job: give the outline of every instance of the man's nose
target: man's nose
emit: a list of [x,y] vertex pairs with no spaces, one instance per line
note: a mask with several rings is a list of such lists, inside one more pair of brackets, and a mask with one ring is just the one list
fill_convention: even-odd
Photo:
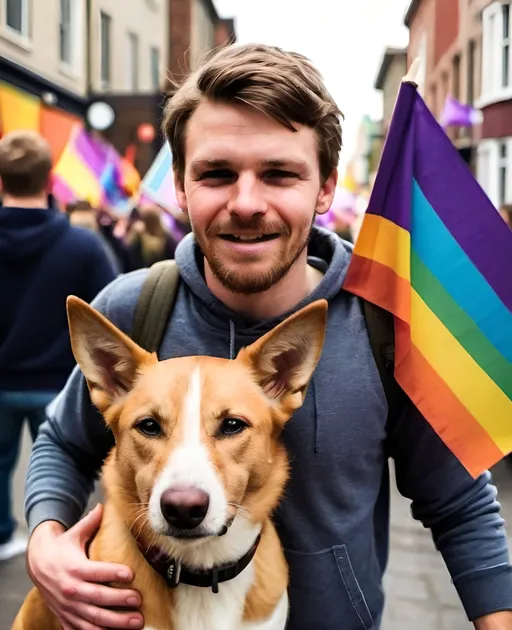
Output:
[[228,205],[228,210],[232,213],[238,215],[239,217],[248,219],[255,214],[265,214],[267,210],[267,204],[264,198],[262,184],[256,176],[249,173],[239,175],[237,182],[232,188],[232,197]]

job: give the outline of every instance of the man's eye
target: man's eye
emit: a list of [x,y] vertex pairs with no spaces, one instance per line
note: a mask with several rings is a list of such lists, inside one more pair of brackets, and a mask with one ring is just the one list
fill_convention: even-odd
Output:
[[298,177],[295,173],[287,171],[273,169],[273,170],[268,171],[265,173],[265,177],[271,179],[290,179]]
[[225,179],[229,179],[234,177],[234,173],[226,169],[219,169],[215,170],[211,170],[205,172],[200,175],[199,180],[215,179],[216,180]]

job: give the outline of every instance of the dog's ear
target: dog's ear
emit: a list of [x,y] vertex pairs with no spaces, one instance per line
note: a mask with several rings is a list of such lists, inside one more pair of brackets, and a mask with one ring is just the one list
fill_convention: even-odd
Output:
[[75,358],[87,382],[91,395],[91,400],[102,413],[113,403],[131,389],[139,369],[145,365],[158,362],[156,356],[145,351],[123,333],[105,317],[82,300],[74,296],[69,296],[66,302],[72,350]]
[[249,364],[263,390],[269,398],[283,405],[290,412],[300,407],[303,403],[308,385],[321,355],[327,326],[327,300],[318,300],[298,311],[254,343],[242,350],[237,357]]

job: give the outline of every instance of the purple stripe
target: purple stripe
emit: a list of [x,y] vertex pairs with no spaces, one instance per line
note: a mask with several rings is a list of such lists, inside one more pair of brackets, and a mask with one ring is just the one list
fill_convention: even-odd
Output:
[[100,177],[107,163],[108,153],[108,146],[104,146],[92,138],[86,131],[82,129],[75,138],[74,144],[76,153],[81,159],[98,178]]
[[447,136],[437,123],[418,94],[414,109],[414,132],[417,139],[414,152],[414,175],[423,193],[447,228],[508,309],[512,311],[512,232],[499,216],[495,208],[475,179]]
[[417,92],[415,87],[409,84],[402,83],[396,103],[387,137],[384,146],[377,174],[367,209],[368,213],[384,217],[410,232],[413,171],[413,160],[414,138],[413,128],[410,124]]

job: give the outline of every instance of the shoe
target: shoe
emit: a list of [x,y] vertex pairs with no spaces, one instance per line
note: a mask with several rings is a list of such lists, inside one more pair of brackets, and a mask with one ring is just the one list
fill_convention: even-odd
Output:
[[25,536],[14,536],[4,544],[0,544],[0,562],[8,560],[22,554],[26,551],[28,543],[28,538]]

